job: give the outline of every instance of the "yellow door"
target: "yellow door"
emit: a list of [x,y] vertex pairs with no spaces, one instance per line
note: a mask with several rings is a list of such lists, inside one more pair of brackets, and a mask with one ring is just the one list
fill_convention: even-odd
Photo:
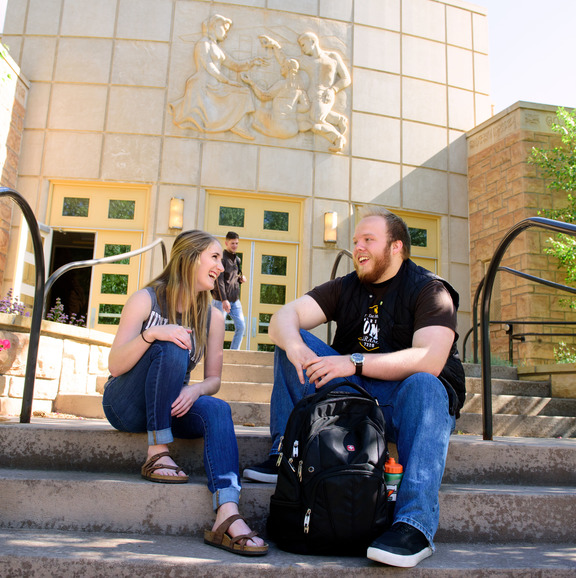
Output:
[[[242,262],[242,270],[248,281],[241,286],[241,303],[246,322],[246,332],[240,349],[270,351],[274,348],[267,332],[270,316],[284,304],[296,298],[298,289],[298,255],[300,239],[301,202],[271,197],[247,197],[232,195],[210,194],[206,218],[206,229],[219,237],[223,245],[227,231],[235,231],[240,237],[238,254]],[[229,344],[233,336],[234,324],[227,318],[225,341]]]
[[[94,233],[93,258],[107,257],[142,248],[149,193],[148,187],[124,185],[92,185],[80,183],[56,182],[53,184],[49,224],[52,228],[71,235],[82,233]],[[140,287],[142,279],[142,255],[114,264],[97,265],[93,267],[88,303],[87,318],[87,327],[114,333],[123,307],[129,295]],[[71,275],[73,270],[65,274]]]
[[[93,268],[89,312],[89,327],[108,332],[113,331],[119,321],[123,306],[130,295],[139,289],[141,255],[117,262],[99,265]],[[100,257],[111,256],[132,251],[142,246],[142,233],[138,232],[112,231],[102,231],[97,233],[95,247],[95,256]]]
[[439,275],[439,219],[432,217],[427,217],[407,215],[400,214],[408,226],[410,232],[411,242],[411,259],[419,265]]

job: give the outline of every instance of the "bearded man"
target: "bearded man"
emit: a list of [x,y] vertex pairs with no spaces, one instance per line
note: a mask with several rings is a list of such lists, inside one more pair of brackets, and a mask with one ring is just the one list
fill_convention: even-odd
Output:
[[[465,398],[465,375],[456,347],[458,295],[449,283],[411,261],[409,229],[401,218],[380,207],[366,210],[355,231],[353,256],[355,272],[320,285],[302,297],[282,307],[271,319],[269,334],[276,345],[270,427],[273,443],[269,458],[263,463],[244,470],[243,476],[249,480],[276,483],[278,445],[293,407],[302,398],[325,384],[349,381],[359,384],[378,400],[385,417],[387,439],[397,445],[399,461],[404,467],[404,475],[398,490],[393,526],[368,547],[367,557],[378,562],[401,567],[413,567],[434,552],[433,538],[439,523],[439,490],[444,470],[449,440]],[[328,346],[308,331],[328,321],[336,321],[337,328],[332,346]]]

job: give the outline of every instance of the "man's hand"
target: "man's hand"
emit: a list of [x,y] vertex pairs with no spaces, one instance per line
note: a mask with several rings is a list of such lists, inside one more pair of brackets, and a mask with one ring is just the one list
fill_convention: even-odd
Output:
[[321,387],[333,379],[341,377],[347,377],[355,374],[355,367],[348,355],[334,355],[336,356],[317,357],[308,361],[304,366],[308,378],[317,388]]
[[229,313],[231,309],[231,305],[229,301],[228,300],[224,300],[223,302],[222,300],[222,307],[225,313]]

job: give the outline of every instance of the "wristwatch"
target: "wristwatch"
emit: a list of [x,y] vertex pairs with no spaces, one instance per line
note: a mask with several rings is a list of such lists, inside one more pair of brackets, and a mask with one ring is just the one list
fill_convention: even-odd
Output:
[[354,374],[358,376],[362,375],[363,364],[365,359],[363,354],[359,353],[354,353],[350,355],[350,359],[355,366],[356,370]]

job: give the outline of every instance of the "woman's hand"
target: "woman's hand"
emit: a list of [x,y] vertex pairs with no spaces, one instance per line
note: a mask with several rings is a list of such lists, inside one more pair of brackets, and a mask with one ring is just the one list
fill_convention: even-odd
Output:
[[180,394],[173,403],[171,407],[171,417],[181,417],[187,413],[199,397],[201,393],[196,384],[192,384],[183,387]]
[[144,338],[148,341],[156,340],[165,341],[171,341],[183,349],[192,350],[191,334],[191,330],[175,324],[169,324],[167,325],[163,325],[153,326],[145,330]]

